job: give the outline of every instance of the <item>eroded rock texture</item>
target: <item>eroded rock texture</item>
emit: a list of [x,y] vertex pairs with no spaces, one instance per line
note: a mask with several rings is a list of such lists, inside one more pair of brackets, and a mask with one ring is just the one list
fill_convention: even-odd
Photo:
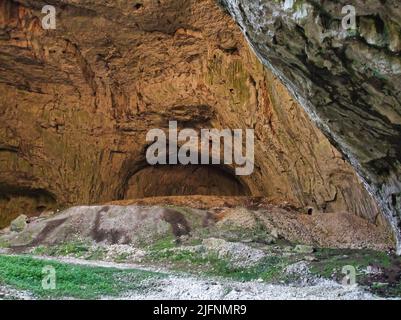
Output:
[[[52,207],[76,204],[88,204],[134,197],[186,194],[243,195],[261,196],[303,207],[311,206],[322,212],[348,211],[380,224],[379,209],[358,180],[353,170],[314,125],[278,79],[265,69],[251,51],[237,26],[212,0],[109,1],[97,0],[51,1],[57,8],[57,29],[44,31],[41,27],[41,9],[45,1],[20,1],[0,0],[0,145],[1,225],[5,225],[21,212],[31,216]],[[232,174],[232,168],[150,168],[145,161],[146,148],[145,135],[150,128],[167,128],[169,120],[177,120],[180,128],[255,128],[255,171],[251,176],[238,178]]]
[[[239,24],[256,52],[264,63],[273,69],[302,104],[311,118],[316,122],[330,140],[341,150],[363,179],[368,189],[378,201],[397,234],[398,242],[401,243],[401,107],[401,3],[397,0],[378,1],[374,0],[333,1],[327,0],[312,1],[286,0],[271,1],[267,0],[222,0],[221,2]],[[347,5],[353,5],[356,10],[357,30],[347,30],[342,27],[342,19],[346,16],[342,12],[342,8]]]

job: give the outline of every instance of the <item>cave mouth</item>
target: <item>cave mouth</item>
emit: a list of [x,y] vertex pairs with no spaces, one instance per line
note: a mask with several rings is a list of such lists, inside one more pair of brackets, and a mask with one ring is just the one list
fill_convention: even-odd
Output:
[[42,213],[49,210],[52,211],[57,207],[57,198],[51,193],[44,189],[17,187],[0,184],[0,229],[7,226],[16,218],[20,215],[23,214],[29,217],[33,217],[38,216]]
[[231,170],[225,167],[209,165],[160,165],[156,166],[148,166],[138,171],[129,178],[125,188],[124,199],[136,199],[153,197],[203,195],[208,196],[249,196],[250,192],[248,188],[243,182],[239,180]]

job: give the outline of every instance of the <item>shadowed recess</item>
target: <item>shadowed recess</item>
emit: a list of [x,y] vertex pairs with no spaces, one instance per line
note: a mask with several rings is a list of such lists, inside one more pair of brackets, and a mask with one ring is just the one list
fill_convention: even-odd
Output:
[[128,181],[124,197],[126,199],[130,199],[160,196],[195,195],[244,196],[249,195],[249,189],[242,183],[238,179],[234,174],[224,168],[220,167],[203,165],[192,165],[188,166],[178,165],[169,165],[163,166],[147,167],[134,174]]

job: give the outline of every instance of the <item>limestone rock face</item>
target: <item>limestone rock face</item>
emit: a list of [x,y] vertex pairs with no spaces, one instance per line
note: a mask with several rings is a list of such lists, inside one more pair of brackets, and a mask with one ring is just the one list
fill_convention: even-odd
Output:
[[[0,226],[4,226],[21,213],[31,216],[57,207],[75,204],[89,204],[138,197],[195,194],[261,196],[303,207],[310,206],[321,212],[348,211],[378,224],[382,223],[378,207],[358,180],[353,169],[310,121],[308,116],[276,77],[262,65],[252,52],[234,21],[212,0],[113,1],[95,0],[52,0],[57,10],[57,30],[43,30],[41,8],[48,2],[39,0],[0,0]],[[148,145],[144,138],[151,128],[167,129],[170,120],[178,121],[179,128],[226,128],[255,129],[255,171],[251,176],[236,177],[230,167],[194,168],[176,166],[149,167],[144,159]],[[367,135],[362,150],[368,145],[377,153],[377,148],[366,140],[373,134],[383,137],[381,149],[391,144],[379,131],[363,131],[357,121],[351,133],[359,137],[360,131]],[[396,125],[388,122],[383,115],[380,122],[388,137],[395,137]],[[391,94],[385,97],[379,93],[394,121],[398,121],[397,112],[391,112]],[[287,41],[289,45],[298,43],[295,38]],[[366,51],[353,51],[349,54],[362,54]],[[339,116],[333,101],[334,115]],[[393,160],[392,152],[386,156]]]
[[[231,14],[241,27],[260,59],[278,75],[325,134],[355,168],[369,190],[375,196],[395,231],[400,244],[399,249],[401,254],[401,102],[401,3],[397,0],[378,1],[374,0],[337,1],[329,0],[312,1],[308,0],[290,0],[280,1],[260,0],[256,1],[242,0],[221,0],[220,2]],[[355,11],[355,30],[349,28],[353,11]],[[345,7],[352,4],[353,8]]]

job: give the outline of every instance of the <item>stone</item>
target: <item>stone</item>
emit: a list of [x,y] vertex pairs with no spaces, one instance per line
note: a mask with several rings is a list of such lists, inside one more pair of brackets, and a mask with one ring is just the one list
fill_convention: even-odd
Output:
[[53,211],[45,211],[41,213],[39,217],[40,218],[48,218],[55,215],[55,212]]
[[382,269],[381,268],[377,266],[372,266],[370,265],[366,267],[365,272],[367,274],[375,275],[379,275],[383,273]]
[[314,256],[308,255],[303,258],[303,259],[309,262],[315,262],[319,260]]
[[273,238],[277,239],[279,238],[279,234],[276,228],[273,228],[271,232],[270,233],[270,234]]
[[4,234],[8,234],[10,231],[10,226],[7,227],[0,230],[0,235]]
[[293,247],[289,246],[285,246],[283,249],[283,251],[290,253],[293,252]]
[[293,250],[295,252],[301,254],[309,254],[314,252],[314,248],[312,246],[306,245],[296,245]]
[[202,244],[208,252],[212,252],[217,254],[219,258],[223,259],[227,259],[234,265],[240,267],[248,267],[252,266],[256,264],[265,257],[265,253],[261,249],[256,249],[242,243],[230,242],[223,240],[225,239],[211,238],[207,238],[202,241]]
[[26,228],[27,224],[27,219],[28,219],[26,215],[20,215],[20,216],[13,220],[10,225],[10,231],[15,232],[21,232]]

